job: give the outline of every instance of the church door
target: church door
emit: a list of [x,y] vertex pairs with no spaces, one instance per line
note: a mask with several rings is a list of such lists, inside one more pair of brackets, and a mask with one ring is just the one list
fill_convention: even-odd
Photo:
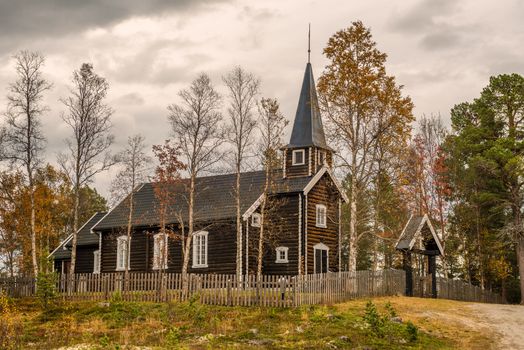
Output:
[[328,272],[329,264],[328,256],[329,252],[329,248],[325,245],[321,243],[320,243],[314,246],[314,261],[315,269],[314,273],[324,273]]

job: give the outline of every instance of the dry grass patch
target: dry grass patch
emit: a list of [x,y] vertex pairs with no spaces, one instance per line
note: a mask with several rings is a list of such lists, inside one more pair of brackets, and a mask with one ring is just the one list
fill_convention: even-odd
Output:
[[[477,315],[475,315],[469,307],[470,303],[449,300],[408,297],[389,297],[387,298],[377,298],[373,299],[378,306],[383,305],[389,301],[401,316],[404,321],[410,320],[415,324],[424,332],[442,339],[446,339],[453,343],[456,348],[465,349],[484,349],[484,350],[496,348],[496,342],[499,337],[493,330],[478,322]],[[357,310],[365,305],[365,300],[356,300],[348,303],[340,304],[340,309]]]

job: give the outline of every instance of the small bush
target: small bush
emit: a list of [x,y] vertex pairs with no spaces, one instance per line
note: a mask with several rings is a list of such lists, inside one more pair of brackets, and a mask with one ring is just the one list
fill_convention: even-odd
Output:
[[406,331],[408,336],[408,340],[411,342],[414,342],[418,340],[418,327],[415,325],[410,321],[409,320],[406,324]]
[[21,349],[21,335],[23,326],[13,302],[12,299],[0,291],[0,349]]
[[47,313],[55,304],[58,293],[56,286],[57,282],[57,274],[54,272],[47,273],[45,272],[39,272],[36,283],[36,296],[44,312]]
[[16,311],[14,304],[12,299],[2,291],[0,291],[0,315],[9,315]]
[[105,334],[99,339],[99,343],[103,348],[107,348],[109,347],[111,343],[110,339],[107,334]]
[[166,335],[166,341],[167,345],[171,346],[175,346],[178,345],[182,336],[182,331],[180,327],[173,326],[169,330]]
[[116,291],[112,293],[110,300],[111,303],[118,303],[123,301],[122,293],[120,291]]
[[398,316],[398,315],[396,311],[393,307],[389,301],[385,304],[385,308],[389,314],[390,317],[393,318]]
[[376,307],[374,303],[369,300],[366,305],[364,319],[374,333],[376,333],[381,338],[384,334],[384,327],[386,320],[381,316]]

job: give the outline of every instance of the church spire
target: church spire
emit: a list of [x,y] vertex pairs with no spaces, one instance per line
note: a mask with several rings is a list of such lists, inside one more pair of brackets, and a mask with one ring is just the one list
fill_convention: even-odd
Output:
[[310,44],[311,40],[310,39],[311,26],[309,23],[308,32],[308,63],[310,63],[310,52],[311,54]]
[[332,150],[326,144],[324,131],[318,103],[317,93],[310,61],[310,30],[308,33],[308,62],[305,71],[301,90],[290,141],[288,148],[305,147],[315,146],[323,149]]

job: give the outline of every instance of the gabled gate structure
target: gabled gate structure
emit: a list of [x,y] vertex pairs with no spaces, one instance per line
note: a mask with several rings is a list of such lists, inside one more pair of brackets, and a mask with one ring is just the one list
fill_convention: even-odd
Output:
[[[430,296],[437,299],[436,262],[436,257],[445,255],[440,240],[433,227],[427,215],[411,215],[407,223],[396,244],[396,249],[403,253],[403,264],[406,275],[406,296],[414,296],[414,285],[422,289],[424,284],[417,280],[415,284],[413,280],[413,255],[415,255],[418,269],[417,276],[427,276],[430,281],[431,289]],[[422,296],[426,293],[421,292]]]

